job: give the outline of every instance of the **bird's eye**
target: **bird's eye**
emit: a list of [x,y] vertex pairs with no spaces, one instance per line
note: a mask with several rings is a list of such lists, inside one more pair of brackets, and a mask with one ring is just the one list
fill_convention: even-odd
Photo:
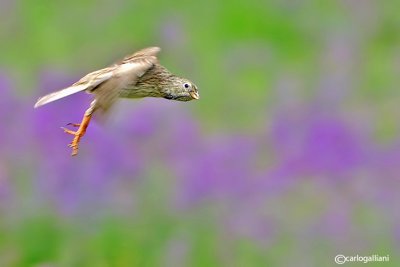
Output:
[[184,89],[185,87],[186,89],[190,87],[191,86],[187,83],[184,83],[183,87],[184,85]]

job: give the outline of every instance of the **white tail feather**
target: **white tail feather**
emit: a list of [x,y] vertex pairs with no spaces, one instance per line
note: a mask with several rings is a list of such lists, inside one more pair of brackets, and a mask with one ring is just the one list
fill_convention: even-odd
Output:
[[119,65],[113,65],[113,66],[98,70],[88,74],[75,83],[69,87],[53,93],[51,93],[38,99],[34,107],[36,108],[43,105],[76,93],[81,91],[93,89],[94,88],[112,77],[114,71]]
[[65,97],[76,93],[84,90],[88,87],[86,86],[81,84],[81,85],[72,86],[61,90],[56,92],[54,92],[40,98],[39,98],[34,107],[36,108],[43,105],[47,104],[54,101]]

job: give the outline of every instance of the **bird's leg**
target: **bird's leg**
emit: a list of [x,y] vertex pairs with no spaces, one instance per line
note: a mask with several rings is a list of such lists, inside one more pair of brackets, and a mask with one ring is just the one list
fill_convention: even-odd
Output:
[[94,109],[96,101],[94,100],[91,104],[89,108],[86,110],[81,123],[77,124],[71,123],[67,125],[71,125],[75,127],[79,127],[76,131],[72,131],[68,129],[64,128],[63,127],[64,132],[69,134],[74,135],[74,137],[72,141],[69,145],[72,149],[72,154],[70,155],[74,156],[78,154],[78,148],[80,140],[85,134],[93,113],[95,109]]
[[74,137],[72,141],[69,145],[72,149],[72,154],[70,155],[74,156],[77,155],[78,151],[78,148],[80,140],[84,135],[89,124],[91,119],[91,115],[87,115],[86,112],[79,127],[77,130],[78,131],[72,131],[68,129],[64,128],[64,132],[70,134],[74,135]]

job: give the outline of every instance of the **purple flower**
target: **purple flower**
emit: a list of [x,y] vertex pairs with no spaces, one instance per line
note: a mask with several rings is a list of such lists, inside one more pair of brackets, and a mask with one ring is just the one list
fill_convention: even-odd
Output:
[[248,186],[255,175],[252,172],[252,164],[256,156],[257,150],[253,141],[245,137],[224,137],[215,139],[214,141],[206,144],[202,150],[198,150],[198,154],[192,155],[186,160],[184,165],[179,165],[177,170],[178,174],[181,178],[182,188],[180,199],[181,204],[185,206],[202,199],[212,198],[217,199],[223,197],[229,197],[230,195],[239,196],[249,191]]
[[365,137],[358,133],[342,119],[333,116],[298,114],[294,117],[281,117],[274,123],[271,136],[277,158],[277,162],[291,168],[295,167],[297,172],[298,176],[307,175],[323,175],[337,177],[356,170],[365,164],[368,159],[367,154],[368,148],[365,142]]

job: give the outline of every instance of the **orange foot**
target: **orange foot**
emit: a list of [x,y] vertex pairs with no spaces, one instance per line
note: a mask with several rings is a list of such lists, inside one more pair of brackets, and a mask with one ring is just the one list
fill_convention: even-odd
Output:
[[80,139],[85,135],[86,131],[91,119],[91,115],[87,115],[85,114],[80,124],[76,124],[70,123],[67,125],[71,125],[75,127],[79,127],[77,131],[72,131],[63,127],[61,128],[65,131],[64,132],[69,134],[74,135],[73,141],[68,146],[72,148],[72,154],[70,155],[74,156],[78,154],[78,150]]

